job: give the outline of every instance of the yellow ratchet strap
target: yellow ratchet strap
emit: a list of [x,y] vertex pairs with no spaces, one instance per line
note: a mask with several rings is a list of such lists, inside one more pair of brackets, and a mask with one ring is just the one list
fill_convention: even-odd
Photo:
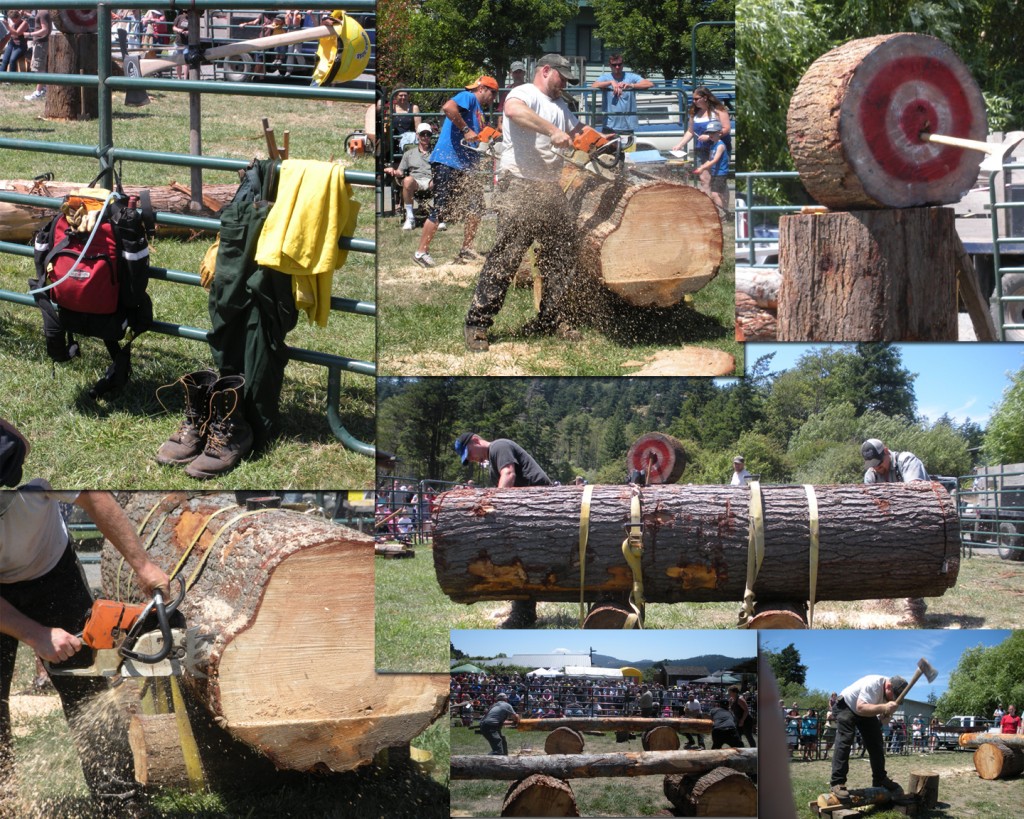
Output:
[[813,617],[816,594],[816,589],[818,573],[819,549],[819,516],[815,493],[812,485],[804,485],[808,501],[809,529],[809,591],[808,614],[808,628],[813,628]]
[[204,553],[197,563],[196,567],[186,582],[186,590],[191,589],[197,580],[216,544],[228,529],[241,520],[246,518],[265,513],[279,511],[278,509],[260,508],[256,509],[243,511],[233,517],[224,524],[213,538],[208,549]]
[[205,789],[205,778],[199,752],[186,709],[183,696],[176,676],[169,676],[169,681],[171,697],[181,748],[190,785],[195,792]]
[[754,480],[749,483],[750,493],[748,547],[747,576],[742,608],[740,613],[739,624],[744,627],[754,615],[754,596],[753,587],[762,564],[764,555],[764,530],[763,503],[759,481]]
[[579,626],[582,630],[585,617],[585,603],[584,596],[586,551],[589,533],[590,510],[593,487],[592,483],[584,486],[581,504],[580,515],[579,544],[580,586]]
[[[173,493],[164,496],[149,510],[138,525],[136,532],[140,539],[146,526],[156,511],[164,501],[171,497]],[[126,560],[122,554],[118,565],[114,585],[115,598],[119,601],[127,599],[121,588],[121,573]],[[144,551],[148,552],[164,522],[173,510],[171,506],[164,514],[143,546]],[[131,587],[129,582],[128,594],[131,594]]]
[[213,518],[226,512],[239,509],[237,505],[225,507],[216,511],[207,517],[203,524],[198,528],[193,537],[183,552],[181,557],[168,578],[172,580],[177,576],[184,566],[203,533],[205,532]]
[[640,488],[634,484],[632,491],[630,514],[630,522],[626,524],[627,535],[622,544],[622,552],[633,578],[633,584],[629,599],[629,603],[634,612],[627,617],[622,629],[643,628],[645,603],[644,596],[642,571],[643,535]]

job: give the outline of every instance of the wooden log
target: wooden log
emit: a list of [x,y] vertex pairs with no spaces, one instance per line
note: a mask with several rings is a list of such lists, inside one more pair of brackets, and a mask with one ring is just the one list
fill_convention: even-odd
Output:
[[[48,73],[77,75],[82,74],[96,75],[97,70],[97,36],[93,33],[68,34],[60,31],[51,31],[48,55]],[[48,85],[44,106],[44,118],[58,120],[81,120],[96,119],[98,112],[98,92],[96,88],[83,88],[76,86]]]
[[1007,779],[1017,776],[1024,770],[1024,750],[1017,748],[1011,748],[1000,742],[983,743],[975,750],[973,759],[976,771],[981,778],[986,780]]
[[[437,578],[442,590],[456,602],[519,599],[571,602],[579,600],[578,534],[581,487],[570,486],[509,489],[460,489],[438,497],[433,553]],[[879,597],[938,596],[955,584],[959,565],[959,526],[955,504],[941,484],[923,482],[906,484],[815,486],[819,517],[818,600],[843,600]],[[750,489],[725,486],[669,485],[643,487],[641,493],[644,550],[641,561],[647,602],[736,601],[742,599],[746,577]],[[795,591],[809,588],[807,497],[803,486],[763,485],[765,556],[753,588],[758,601],[791,601]],[[623,524],[630,520],[629,486],[594,486],[584,580],[584,598],[594,600],[629,593],[633,578],[622,557]],[[893,564],[889,557],[898,548],[902,558]]]
[[[613,602],[606,602],[596,606],[587,615],[583,624],[583,629],[606,630],[619,630],[624,628],[627,621],[634,613],[627,605]],[[639,628],[640,624],[638,620],[633,623],[633,628]]]
[[958,740],[959,746],[965,748],[975,748],[983,744],[997,742],[1009,747],[1024,749],[1024,735],[1019,734],[989,733],[980,732],[978,733],[969,733],[961,734]]
[[585,741],[583,735],[579,731],[567,726],[559,726],[546,737],[544,748],[546,754],[579,754],[583,752]]
[[664,776],[663,785],[663,794],[682,815],[688,815],[684,813],[689,809],[689,794],[695,782],[699,780],[702,774],[672,774]]
[[819,794],[817,803],[820,808],[849,807],[856,807],[868,805],[887,805],[892,802],[893,795],[888,789],[872,787],[861,789],[849,789],[850,799],[847,803],[841,802],[833,793]]
[[567,163],[563,176],[563,185],[569,185],[568,196],[578,209],[577,229],[583,238],[579,254],[579,272],[632,305],[639,307],[670,307],[679,303],[685,295],[701,289],[716,276],[722,261],[723,235],[716,207],[704,193],[694,187],[658,179],[640,179],[634,176],[610,183]]
[[805,188],[821,204],[837,209],[907,207],[958,202],[977,180],[982,153],[932,144],[921,138],[922,131],[985,141],[987,134],[984,98],[963,62],[940,40],[924,35],[899,33],[849,41],[823,55],[808,68],[791,99],[787,122],[789,148]]
[[712,720],[706,719],[623,717],[565,717],[553,718],[521,719],[516,727],[521,731],[552,731],[558,727],[566,726],[579,731],[631,731],[636,732],[647,731],[660,726],[665,726],[673,730],[684,733],[710,734],[712,729]]
[[960,298],[966,307],[978,341],[999,341],[998,331],[989,308],[988,302],[981,290],[974,264],[958,236],[954,236],[955,265]]
[[[121,496],[128,516],[140,526],[152,559],[168,572],[179,563],[194,540],[197,546],[184,557],[180,578],[196,578],[179,609],[195,635],[194,656],[182,681],[228,735],[259,751],[281,769],[344,771],[371,761],[378,750],[403,743],[422,732],[447,706],[448,675],[376,675],[373,616],[373,539],[350,529],[285,509],[259,509],[245,516],[229,494],[137,492]],[[101,570],[106,597],[129,599],[134,586],[130,572],[108,542],[104,548]]]
[[[0,240],[6,241],[29,242],[34,235],[56,212],[50,208],[0,202]],[[191,199],[188,188],[173,181],[169,184],[147,188],[129,185],[124,186],[125,194],[136,195],[143,189],[149,190],[154,209],[161,212],[185,214],[194,213],[189,207]],[[207,208],[196,213],[200,215],[213,216],[232,199],[239,186],[232,184],[203,185],[203,200]],[[62,182],[47,182],[36,188],[39,195],[46,197],[61,198],[71,191],[84,187],[86,183]],[[0,190],[22,193],[32,193],[34,188],[33,182],[25,180],[0,180]],[[159,235],[188,234],[191,229],[160,224],[157,229]]]
[[646,477],[646,484],[676,483],[681,477],[687,462],[685,450],[681,442],[672,436],[656,432],[651,432],[643,435],[635,441],[627,453],[626,464],[628,473],[643,472]]
[[778,310],[778,341],[957,341],[957,317],[954,212],[945,208],[908,209],[785,215],[780,219],[779,262],[782,277]]
[[906,793],[917,797],[918,804],[925,809],[932,809],[938,804],[940,774],[929,771],[912,771],[910,775],[909,786]]
[[747,775],[728,767],[719,767],[705,774],[694,783],[688,795],[688,809],[684,813],[691,816],[743,817],[757,816],[757,789]]
[[756,604],[755,609],[755,615],[748,621],[747,627],[757,629],[804,629],[808,627],[806,605],[773,601],[768,604]]
[[481,755],[451,757],[451,778],[457,780],[483,779],[516,780],[536,772],[563,779],[607,777],[623,777],[686,773],[704,773],[723,765],[748,773],[755,773],[757,768],[757,748],[698,751],[637,752],[571,755],[503,756]]
[[679,749],[680,745],[679,737],[677,731],[672,727],[663,725],[651,729],[645,732],[642,737],[641,743],[644,751],[675,751]]
[[580,815],[573,792],[569,783],[556,778],[535,773],[510,786],[503,801],[501,816],[548,817],[576,817]]
[[751,297],[744,293],[736,292],[736,323],[735,336],[738,341],[774,341],[777,337],[777,311],[760,308]]
[[736,269],[735,280],[735,288],[737,292],[747,295],[757,307],[770,310],[776,309],[778,305],[778,294],[781,283],[781,273],[776,269],[763,269],[740,267]]
[[137,781],[145,787],[173,787],[188,790],[190,783],[178,730],[177,717],[173,714],[160,714],[150,715],[136,714],[131,717],[128,736],[134,760],[134,774]]

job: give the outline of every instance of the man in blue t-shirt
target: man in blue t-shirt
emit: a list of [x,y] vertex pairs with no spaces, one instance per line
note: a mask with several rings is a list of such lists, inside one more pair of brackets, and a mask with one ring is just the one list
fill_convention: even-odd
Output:
[[464,144],[474,142],[485,123],[483,109],[494,102],[498,89],[497,81],[491,76],[482,76],[442,106],[446,118],[431,156],[434,185],[434,206],[424,225],[418,249],[414,254],[414,261],[422,267],[432,267],[436,264],[429,254],[430,244],[441,222],[464,217],[465,227],[462,248],[456,258],[456,262],[469,262],[483,258],[471,246],[480,221],[483,204],[483,191],[480,179],[474,176],[479,155],[474,149]]
[[603,90],[604,133],[632,134],[640,125],[636,112],[636,96],[635,91],[650,88],[654,83],[633,72],[625,72],[623,57],[619,54],[613,54],[609,60],[610,72],[602,73],[590,87]]

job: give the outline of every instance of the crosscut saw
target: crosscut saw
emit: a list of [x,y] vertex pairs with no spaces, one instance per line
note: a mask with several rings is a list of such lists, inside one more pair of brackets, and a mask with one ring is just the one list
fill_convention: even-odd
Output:
[[179,592],[173,602],[165,603],[161,592],[157,591],[148,604],[131,604],[105,599],[95,600],[89,611],[82,632],[76,636],[93,652],[92,664],[82,667],[74,664],[74,659],[55,664],[43,661],[48,674],[67,676],[134,677],[180,676],[185,670],[194,673],[195,650],[201,639],[194,629],[186,629],[182,615],[177,611],[185,593],[185,582],[179,578]]

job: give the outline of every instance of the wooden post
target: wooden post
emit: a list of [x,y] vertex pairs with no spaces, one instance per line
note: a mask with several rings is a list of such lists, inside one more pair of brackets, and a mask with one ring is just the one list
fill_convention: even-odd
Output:
[[944,208],[916,208],[900,210],[859,211],[788,215],[780,218],[779,261],[782,279],[778,303],[778,341],[957,341],[956,254],[953,210]]
[[927,810],[933,808],[938,804],[940,775],[929,771],[914,771],[910,773],[909,786],[906,793],[917,796],[919,805]]
[[[49,42],[48,73],[63,74],[95,74],[97,66],[97,37],[95,33],[64,33],[55,28],[51,33]],[[98,111],[98,93],[96,88],[58,85],[50,85],[47,89],[44,112],[46,118],[61,120],[78,120],[95,119]]]

